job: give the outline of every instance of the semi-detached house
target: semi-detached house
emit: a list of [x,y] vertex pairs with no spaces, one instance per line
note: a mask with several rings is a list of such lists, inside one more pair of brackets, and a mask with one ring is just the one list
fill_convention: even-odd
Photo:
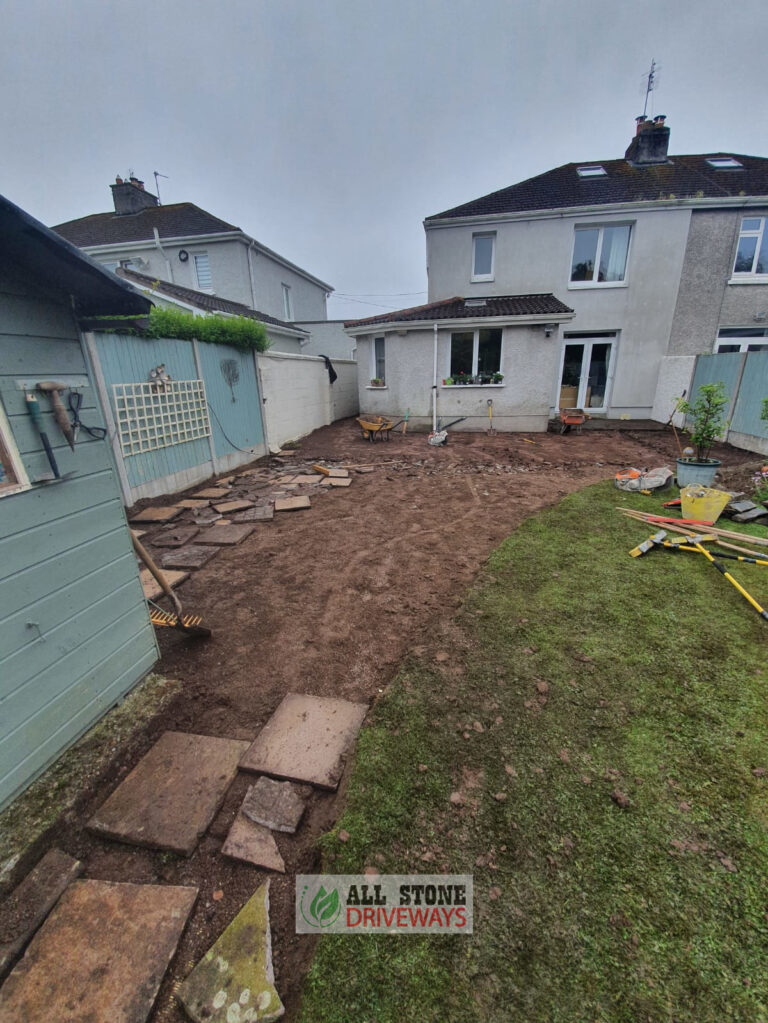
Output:
[[[696,354],[768,349],[768,159],[732,153],[669,156],[669,127],[661,117],[637,120],[636,133],[622,159],[570,163],[425,219],[429,302],[420,313],[410,309],[347,324],[347,332],[358,339],[362,408],[401,415],[409,407],[426,416],[431,380],[392,363],[395,353],[414,367],[427,362],[414,337],[405,345],[404,321],[422,317],[424,329],[434,320],[438,337],[438,402],[442,413],[468,416],[460,428],[483,428],[488,397],[502,414],[493,420],[501,428],[543,429],[557,407],[583,407],[595,416],[669,419],[674,397],[689,386]],[[525,296],[558,303],[545,323],[529,323],[527,344],[518,344],[520,321],[497,319],[495,335],[471,311],[504,301],[510,310]],[[454,313],[461,302],[465,318],[461,325],[443,323],[436,313],[449,299]],[[371,388],[370,381],[386,372],[383,388]],[[456,377],[473,379],[468,390],[456,386]],[[493,393],[480,380],[496,373]],[[393,373],[402,382],[392,389]]]

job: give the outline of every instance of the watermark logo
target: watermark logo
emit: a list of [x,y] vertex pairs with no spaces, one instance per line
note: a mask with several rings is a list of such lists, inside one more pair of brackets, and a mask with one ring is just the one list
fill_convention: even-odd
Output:
[[420,875],[300,875],[296,877],[296,933],[349,933],[445,934],[452,933],[471,934],[473,929],[473,875]]
[[322,882],[312,896],[309,883],[304,885],[299,903],[299,909],[303,920],[310,928],[319,929],[331,927],[337,920],[341,912],[341,901],[338,890],[334,887],[327,891]]

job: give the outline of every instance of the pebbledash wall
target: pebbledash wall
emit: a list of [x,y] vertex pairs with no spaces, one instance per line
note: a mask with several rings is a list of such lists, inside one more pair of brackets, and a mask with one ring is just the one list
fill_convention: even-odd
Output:
[[[545,338],[541,325],[528,326],[520,325],[503,327],[501,365],[504,380],[500,385],[442,385],[450,372],[450,341],[452,328],[438,330],[438,416],[443,425],[463,416],[465,421],[458,427],[461,431],[487,430],[489,422],[488,400],[493,401],[493,427],[507,431],[546,431],[548,423],[553,381],[559,366],[560,352],[556,337]],[[434,335],[432,329],[410,329],[406,332],[382,331],[358,338],[359,402],[361,410],[370,414],[404,418],[407,412],[409,427],[431,426],[434,355]],[[371,387],[370,380],[374,375],[371,351],[373,337],[385,337],[385,387]]]
[[[138,500],[182,491],[216,474],[228,472],[318,428],[357,412],[357,373],[355,362],[333,362],[338,378],[332,386],[323,358],[272,352],[258,354],[227,346],[169,339],[151,339],[98,332],[87,334],[85,339],[118,470],[124,502],[130,506]],[[152,386],[149,374],[161,365],[171,381],[163,387]]]

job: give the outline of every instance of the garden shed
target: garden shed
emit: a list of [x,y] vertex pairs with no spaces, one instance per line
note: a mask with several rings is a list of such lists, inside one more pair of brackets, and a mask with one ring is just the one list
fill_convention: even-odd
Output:
[[[150,670],[159,654],[143,596],[113,460],[80,328],[81,318],[102,315],[145,315],[149,301],[0,195],[0,485],[0,807],[4,806]],[[58,421],[54,415],[54,395],[38,386],[45,381],[58,384],[62,408]],[[61,426],[75,425],[72,448]],[[38,422],[31,416],[36,402],[40,414]],[[73,409],[79,407],[79,429]]]

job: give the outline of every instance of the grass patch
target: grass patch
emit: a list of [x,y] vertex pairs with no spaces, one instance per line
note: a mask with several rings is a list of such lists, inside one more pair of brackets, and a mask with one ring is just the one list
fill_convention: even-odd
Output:
[[[325,869],[350,874],[375,864],[382,872],[472,872],[475,879],[475,933],[471,938],[323,936],[305,988],[302,1023],[462,1021],[691,1021],[760,1020],[768,1018],[768,832],[768,719],[764,652],[768,626],[700,555],[656,551],[632,560],[627,551],[653,530],[616,514],[618,504],[656,511],[660,500],[621,493],[600,483],[527,522],[493,554],[458,618],[459,632],[447,663],[408,663],[361,734],[342,827],[351,837],[341,844],[335,830],[324,839]],[[729,569],[761,603],[768,604],[768,569],[730,563]],[[456,808],[448,797],[458,790],[464,803]]]

